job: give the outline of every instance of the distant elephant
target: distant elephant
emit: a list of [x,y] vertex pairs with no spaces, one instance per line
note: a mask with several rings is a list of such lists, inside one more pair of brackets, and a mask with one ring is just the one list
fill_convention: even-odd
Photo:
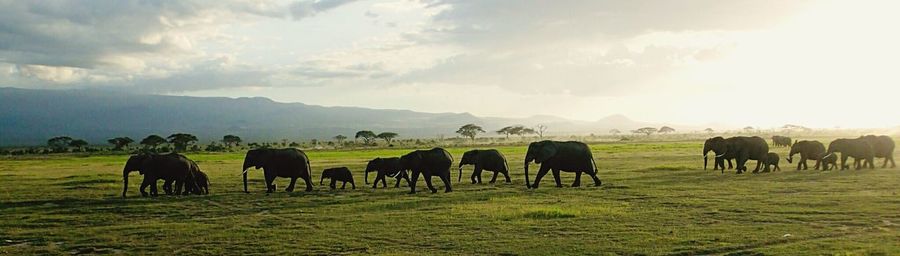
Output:
[[[552,170],[557,187],[562,187],[560,179],[560,171],[571,172],[577,173],[574,181],[571,187],[579,187],[582,171],[591,176],[596,186],[600,186],[602,182],[597,176],[598,170],[590,149],[587,145],[581,142],[573,141],[562,142],[556,141],[545,140],[530,143],[524,161],[524,169],[527,188],[532,188],[537,189],[543,176]],[[534,185],[530,184],[529,178],[528,165],[533,161],[541,166],[535,178]]]
[[841,154],[840,170],[850,169],[846,163],[847,157],[853,157],[855,168],[858,170],[867,166],[874,170],[874,150],[871,144],[866,139],[861,137],[862,138],[850,139],[837,139],[831,142],[826,152],[825,157],[829,157],[836,152],[840,152]]
[[789,137],[776,135],[772,137],[774,147],[778,147],[783,146],[788,147],[792,146],[792,139]]
[[420,174],[424,175],[424,178],[427,186],[432,193],[438,192],[433,186],[431,180],[431,176],[438,176],[445,185],[445,192],[452,192],[452,187],[450,177],[450,169],[453,159],[449,152],[442,148],[434,148],[429,150],[417,150],[404,155],[400,159],[400,163],[403,170],[408,170],[412,172],[412,176],[410,184],[410,194],[416,194],[416,184]]
[[399,187],[401,180],[406,180],[408,185],[410,181],[408,172],[402,168],[400,159],[399,157],[383,158],[379,157],[369,161],[365,171],[365,183],[369,185],[368,178],[368,174],[373,171],[377,173],[374,182],[373,189],[377,188],[377,185],[380,179],[383,187],[387,187],[385,177],[392,177],[396,179],[395,187]]
[[209,194],[209,181],[208,177],[205,173],[201,171],[198,165],[193,160],[189,160],[191,165],[191,169],[189,174],[185,181],[185,194],[193,194],[200,195]]
[[[129,157],[123,170],[123,188],[122,197],[126,197],[128,186],[128,177],[130,172],[136,171],[145,176],[139,190],[143,196],[158,196],[157,180],[174,180],[176,188],[175,193],[180,193],[185,179],[191,170],[191,161],[182,155],[176,153],[164,154],[166,155],[146,154],[133,155]],[[145,190],[147,186],[151,186],[149,195]]]
[[767,154],[766,159],[764,163],[767,169],[770,166],[774,166],[773,171],[779,171],[781,170],[779,166],[780,158],[780,157],[777,153],[771,152]]
[[732,161],[735,157],[733,152],[726,152],[725,142],[725,138],[718,136],[706,140],[704,143],[703,153],[704,161],[704,170],[706,170],[708,165],[708,160],[707,156],[710,151],[712,151],[715,153],[714,162],[714,170],[721,168],[721,172],[724,173],[725,168],[724,164],[726,160],[728,163],[728,169],[733,169]]
[[257,169],[262,168],[264,173],[267,189],[267,193],[275,192],[276,188],[274,181],[276,177],[283,177],[292,179],[289,185],[286,189],[287,192],[293,192],[297,178],[302,178],[306,184],[306,191],[308,192],[313,190],[311,179],[311,168],[308,156],[302,151],[291,147],[286,149],[257,149],[249,150],[245,157],[242,170],[244,187],[244,192],[249,193],[247,186],[247,173],[252,166]]
[[[814,160],[816,161],[814,169],[818,171],[822,162],[822,158],[826,153],[826,148],[820,141],[813,141],[803,140],[793,143],[789,155],[786,159],[788,163],[792,163],[793,157],[796,154],[800,154],[800,159],[797,166],[797,170],[808,170],[807,160]],[[824,171],[826,168],[823,168]]]
[[868,141],[870,145],[872,145],[874,152],[874,156],[877,158],[885,158],[882,168],[886,168],[889,160],[891,164],[891,168],[896,167],[893,157],[893,152],[895,147],[895,143],[891,137],[882,135],[883,136],[868,135],[860,137]]
[[507,183],[512,182],[507,172],[509,170],[506,159],[499,151],[492,149],[486,150],[472,150],[465,152],[459,163],[459,175],[458,182],[461,182],[463,165],[474,165],[474,169],[471,178],[472,184],[480,183],[482,182],[481,175],[483,169],[494,173],[492,179],[488,182],[492,184],[496,181],[499,172],[503,174]]
[[[757,160],[757,166],[752,173],[757,173],[763,165],[763,162],[767,156],[769,147],[766,141],[760,137],[756,136],[750,137],[738,136],[725,139],[717,139],[712,142],[709,149],[704,149],[704,159],[706,159],[706,155],[710,149],[718,154],[716,157],[734,157],[736,161],[736,169],[738,174],[743,173],[747,171],[746,164],[747,160]],[[768,166],[764,166],[764,173],[769,171]]]
[[351,171],[346,167],[339,167],[335,168],[331,168],[323,170],[320,181],[320,185],[323,185],[324,179],[328,177],[331,181],[329,186],[332,190],[336,188],[336,182],[339,181],[343,182],[341,189],[344,189],[348,182],[352,185],[352,189],[355,189],[355,185]]

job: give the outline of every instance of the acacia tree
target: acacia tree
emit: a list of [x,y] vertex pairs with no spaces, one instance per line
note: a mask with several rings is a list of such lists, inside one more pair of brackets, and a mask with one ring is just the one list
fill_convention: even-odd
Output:
[[225,135],[222,140],[222,142],[227,146],[225,147],[239,146],[242,141],[242,140],[239,136],[233,135]]
[[374,132],[367,130],[361,130],[363,131],[358,131],[355,136],[355,140],[356,139],[362,138],[364,140],[364,144],[369,145],[372,140],[372,139],[376,137],[376,135]]
[[199,141],[197,137],[193,135],[184,133],[177,133],[171,135],[167,137],[169,142],[174,145],[174,151],[186,151],[189,145],[195,143],[193,142]]
[[47,142],[47,146],[54,152],[63,152],[67,151],[70,144],[73,140],[71,137],[65,136],[60,136],[49,139]]
[[659,128],[658,132],[661,133],[666,134],[671,133],[676,131],[675,129],[667,126],[662,126],[664,127]]
[[616,129],[612,129],[608,132],[611,134],[615,136],[616,135],[620,134],[621,132],[620,130]]
[[755,129],[755,128],[751,126],[746,126],[748,127],[744,127],[743,130],[748,133],[752,133]]
[[707,128],[705,129],[704,130],[704,131],[710,134],[711,134],[715,131],[711,128]]
[[541,124],[534,127],[536,128],[531,130],[531,131],[539,136],[540,139],[542,139],[544,134],[548,128],[547,126]]
[[123,149],[128,147],[129,144],[134,142],[132,138],[126,137],[118,137],[107,140],[108,143],[113,145],[114,146],[113,150],[123,150]]
[[389,145],[390,145],[393,139],[398,136],[398,134],[393,132],[382,132],[375,136],[378,138],[385,140],[385,142]]
[[333,137],[338,143],[342,145],[344,140],[348,138],[347,137],[343,135],[337,135]]
[[631,132],[639,134],[644,134],[648,136],[658,131],[656,128],[652,127],[643,127],[645,128],[640,128]]
[[149,135],[140,142],[140,144],[145,146],[146,148],[155,150],[158,146],[167,142],[165,139],[160,136],[156,135]]
[[470,138],[474,143],[475,139],[475,138],[478,133],[483,133],[485,132],[482,127],[479,126],[474,124],[467,124],[462,126],[455,132],[465,137],[466,137]]
[[82,139],[73,139],[73,140],[69,142],[69,146],[77,148],[79,151],[83,151],[84,147],[88,145],[88,142]]
[[509,139],[509,135],[514,133],[512,133],[513,126],[507,126],[495,132],[498,134],[500,134],[505,135],[507,140]]

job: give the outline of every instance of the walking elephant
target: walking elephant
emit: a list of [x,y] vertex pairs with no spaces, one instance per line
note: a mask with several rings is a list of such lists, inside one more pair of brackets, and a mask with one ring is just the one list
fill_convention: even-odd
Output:
[[410,182],[409,175],[407,171],[403,169],[399,157],[383,158],[379,157],[369,161],[365,171],[365,183],[368,184],[368,174],[373,171],[377,173],[374,182],[373,189],[377,188],[377,185],[380,179],[383,187],[387,187],[385,177],[392,177],[396,179],[395,188],[400,186],[401,180],[406,180],[408,185]]
[[[717,153],[716,157],[726,158],[733,157],[736,161],[736,169],[738,174],[743,173],[747,171],[746,162],[750,160],[757,160],[757,165],[753,172],[758,173],[767,156],[769,147],[766,141],[760,137],[756,136],[750,137],[738,136],[725,139],[716,139],[709,145],[710,147],[704,149],[704,158],[706,163],[706,156],[710,150]],[[769,171],[768,166],[764,166],[764,173]]]
[[489,183],[494,184],[499,174],[503,174],[505,178],[506,183],[511,183],[511,180],[509,176],[509,170],[505,156],[498,151],[493,149],[486,150],[471,150],[464,153],[459,164],[459,175],[458,182],[461,182],[463,165],[474,165],[473,172],[471,178],[472,184],[482,183],[481,174],[484,169],[493,173],[493,176]]
[[792,146],[792,140],[790,137],[775,135],[772,138],[774,147],[778,147],[783,146],[788,147]]
[[874,170],[874,158],[875,154],[872,145],[864,138],[860,137],[855,139],[837,139],[831,142],[824,157],[828,157],[837,152],[841,153],[840,160],[840,170],[845,170],[850,168],[846,163],[847,157],[853,157],[855,168],[858,170],[867,166]]
[[250,167],[257,169],[263,168],[267,189],[267,193],[273,193],[276,189],[274,182],[276,177],[291,178],[290,185],[286,188],[286,192],[293,192],[297,178],[303,179],[306,184],[306,192],[313,190],[311,179],[311,169],[308,156],[301,150],[290,148],[285,149],[255,149],[248,151],[245,157],[242,170],[244,188],[244,192],[249,193],[247,186],[247,173]]
[[886,168],[889,160],[891,164],[891,168],[896,167],[893,157],[893,152],[895,147],[895,143],[891,137],[882,135],[883,136],[868,135],[860,137],[869,142],[869,144],[873,146],[874,154],[875,158],[885,158],[882,168]]
[[773,152],[771,152],[767,154],[766,159],[764,163],[768,169],[769,166],[773,166],[773,171],[779,171],[781,170],[779,166],[780,158],[778,154]]
[[[524,162],[524,169],[527,188],[537,189],[543,176],[552,170],[557,187],[562,187],[560,179],[560,171],[571,172],[577,173],[574,181],[571,187],[579,187],[582,171],[591,176],[596,186],[600,186],[602,182],[597,176],[597,167],[589,147],[585,143],[574,141],[561,142],[557,141],[544,140],[539,142],[534,142],[529,145]],[[528,164],[533,161],[541,166],[535,178],[534,184],[530,184],[529,177]]]
[[185,180],[185,194],[193,194],[200,195],[209,194],[209,181],[208,177],[205,173],[201,171],[198,165],[193,160],[189,160],[191,165],[190,171],[188,176]]
[[714,163],[714,170],[721,168],[721,172],[724,173],[725,168],[724,164],[726,160],[728,163],[728,170],[733,168],[732,160],[735,158],[733,152],[726,152],[727,147],[725,138],[717,136],[706,140],[704,143],[703,153],[704,161],[704,170],[706,170],[708,165],[708,159],[707,154],[711,151],[715,152]]
[[410,181],[410,194],[416,194],[416,184],[420,174],[424,176],[425,181],[428,188],[433,193],[438,192],[433,186],[431,180],[431,176],[438,176],[445,185],[445,192],[452,192],[452,187],[450,177],[450,169],[453,159],[449,152],[442,148],[434,148],[429,150],[417,150],[404,155],[400,159],[400,164],[403,170],[408,170],[412,172],[412,177]]
[[[797,170],[808,170],[807,160],[816,160],[814,170],[819,170],[820,166],[822,163],[822,158],[826,153],[826,148],[821,142],[817,141],[802,140],[794,143],[791,147],[789,155],[786,159],[788,163],[792,163],[794,154],[799,154],[800,158],[797,166]],[[821,168],[824,170],[828,168]]]
[[[164,154],[166,155],[148,154],[140,154],[129,157],[123,170],[123,188],[122,197],[126,197],[128,186],[128,177],[131,171],[138,171],[144,178],[141,184],[140,189],[142,196],[158,196],[157,181],[161,179],[174,182],[176,187],[175,193],[180,195],[185,180],[190,173],[192,161],[182,155],[176,153]],[[150,185],[150,193],[148,194],[145,189]]]
[[346,167],[339,167],[335,168],[331,168],[323,170],[320,181],[320,185],[323,185],[324,179],[328,177],[331,181],[329,187],[335,190],[337,181],[341,181],[342,185],[341,189],[344,189],[348,182],[352,185],[352,189],[355,189],[355,183],[351,171]]

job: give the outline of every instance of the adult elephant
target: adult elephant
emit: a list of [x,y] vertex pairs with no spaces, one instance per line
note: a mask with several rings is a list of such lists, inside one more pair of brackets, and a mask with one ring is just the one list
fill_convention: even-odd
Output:
[[459,175],[458,182],[461,182],[462,172],[464,165],[474,165],[473,172],[471,178],[472,184],[480,183],[482,182],[481,175],[482,171],[485,170],[493,172],[493,176],[489,183],[494,184],[499,174],[503,174],[507,183],[512,183],[508,173],[509,170],[505,156],[498,151],[493,149],[489,149],[487,150],[471,150],[464,153],[459,164]]
[[[763,162],[766,160],[769,148],[767,143],[763,138],[756,136],[750,137],[742,136],[738,136],[720,140],[711,145],[713,151],[718,153],[717,157],[728,157],[733,156],[735,160],[737,173],[739,174],[747,171],[746,164],[748,160],[757,160],[757,165],[753,173],[759,172],[760,168],[764,166],[764,173],[769,171],[768,165],[763,166]],[[705,148],[704,155],[708,152]]]
[[882,168],[886,168],[889,160],[892,168],[896,167],[893,157],[893,152],[895,148],[895,143],[891,137],[882,135],[882,136],[868,135],[860,137],[869,142],[873,149],[875,158],[885,158]]
[[[148,154],[140,154],[129,157],[123,170],[123,188],[122,197],[126,197],[129,181],[128,177],[131,171],[137,171],[144,176],[140,189],[142,196],[158,196],[157,181],[161,179],[174,181],[176,186],[175,193],[180,193],[185,180],[191,172],[192,165],[192,161],[182,155],[176,153],[164,154],[166,155]],[[145,190],[147,186],[151,186],[149,195]]]
[[[792,163],[793,157],[795,154],[799,154],[800,158],[797,166],[797,170],[808,170],[807,160],[814,160],[816,161],[814,169],[818,171],[822,163],[822,159],[826,152],[825,146],[821,142],[813,140],[802,140],[794,143],[791,147],[789,155],[786,159],[788,163]],[[826,166],[821,169],[825,170]]]
[[399,157],[383,158],[379,157],[369,161],[365,171],[365,183],[369,185],[368,178],[369,172],[376,172],[376,177],[374,181],[373,189],[377,188],[377,184],[381,181],[383,187],[387,187],[385,177],[392,177],[396,179],[395,187],[399,187],[402,179],[406,180],[408,185],[410,182],[409,176],[407,172],[401,165]]
[[824,157],[828,157],[837,152],[841,153],[840,164],[841,170],[849,169],[849,167],[846,163],[847,157],[853,157],[855,168],[858,170],[867,166],[874,170],[874,158],[875,154],[872,145],[864,138],[860,137],[855,139],[837,139],[831,142]]
[[[574,181],[571,187],[579,187],[581,174],[584,172],[591,176],[596,186],[600,186],[602,182],[597,176],[597,167],[590,149],[585,143],[574,141],[561,142],[557,141],[544,140],[542,141],[530,143],[524,161],[524,167],[526,183],[526,187],[537,189],[542,178],[548,172],[552,170],[557,187],[561,187],[560,175],[560,171],[571,172],[577,173]],[[534,185],[530,184],[528,168],[530,162],[533,161],[541,166],[535,178]]]
[[724,173],[725,168],[724,164],[726,160],[728,163],[728,170],[733,168],[732,160],[736,157],[732,152],[727,152],[727,147],[725,138],[718,136],[711,138],[707,139],[704,143],[703,153],[704,161],[704,170],[706,170],[708,165],[708,154],[711,150],[715,153],[714,162],[714,170],[721,168],[721,172]]
[[276,177],[291,178],[290,185],[286,188],[286,192],[293,192],[297,178],[302,178],[306,184],[306,191],[312,191],[313,188],[311,180],[311,168],[308,156],[302,151],[291,147],[286,149],[255,149],[248,151],[245,157],[242,170],[243,177],[244,191],[249,194],[247,186],[247,173],[250,167],[258,169],[262,168],[264,173],[267,189],[267,193],[271,193],[275,191],[276,187],[274,181]]
[[450,169],[453,159],[449,152],[442,148],[435,148],[428,150],[417,150],[402,156],[400,159],[401,169],[412,171],[412,176],[410,184],[411,191],[409,193],[416,194],[416,184],[420,174],[424,176],[425,181],[428,188],[433,193],[438,192],[433,186],[431,180],[431,176],[437,176],[441,179],[445,186],[445,192],[452,192],[452,187],[450,177]]
[[775,135],[772,138],[774,147],[778,147],[783,146],[788,147],[792,146],[792,140],[790,137]]

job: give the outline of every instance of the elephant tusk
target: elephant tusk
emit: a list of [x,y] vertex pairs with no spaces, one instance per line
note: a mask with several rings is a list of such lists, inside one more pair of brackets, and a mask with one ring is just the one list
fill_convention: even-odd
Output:
[[251,169],[249,168],[245,169],[241,174],[238,175],[243,175],[247,173],[249,173],[247,172]]
[[720,155],[716,155],[716,158],[719,158],[724,156],[726,154],[724,153]]

